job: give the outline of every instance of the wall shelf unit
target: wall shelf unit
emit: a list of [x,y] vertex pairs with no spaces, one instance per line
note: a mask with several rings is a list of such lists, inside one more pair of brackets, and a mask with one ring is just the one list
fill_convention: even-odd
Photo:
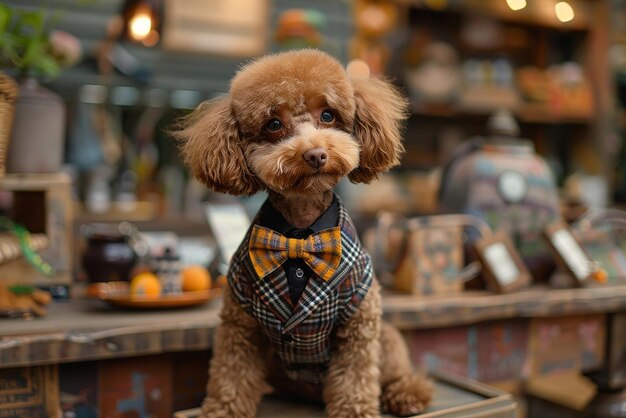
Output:
[[[388,40],[394,51],[388,66],[389,74],[411,99],[411,113],[406,132],[407,153],[403,162],[406,168],[433,169],[445,162],[455,145],[473,136],[486,134],[487,117],[504,104],[511,110],[520,124],[522,137],[532,139],[538,152],[560,167],[560,183],[567,175],[580,171],[610,179],[610,166],[615,159],[609,148],[612,127],[609,114],[612,108],[612,84],[608,63],[611,6],[608,0],[569,0],[575,12],[575,18],[567,23],[559,21],[555,13],[555,0],[536,1],[528,0],[525,9],[513,11],[504,0],[458,0],[435,2],[416,0],[393,0],[398,9],[399,29]],[[456,73],[459,80],[446,96],[434,98],[419,88],[438,83],[434,76],[432,82],[415,79],[442,68]],[[579,79],[578,84],[555,84],[570,77]],[[472,34],[481,33],[481,29],[490,34],[472,39]],[[499,86],[505,86],[506,94],[497,93]],[[508,93],[512,99],[501,100]],[[490,106],[489,95],[494,99]]]

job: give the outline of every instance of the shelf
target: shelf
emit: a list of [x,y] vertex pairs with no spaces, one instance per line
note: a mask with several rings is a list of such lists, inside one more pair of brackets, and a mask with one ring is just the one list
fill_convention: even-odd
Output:
[[509,8],[504,0],[497,2],[484,0],[474,1],[466,0],[459,4],[455,4],[438,8],[429,7],[420,0],[393,0],[398,4],[432,13],[475,14],[482,14],[490,16],[503,22],[543,28],[562,32],[577,31],[588,31],[592,28],[589,20],[591,5],[585,1],[570,0],[570,4],[575,8],[575,18],[569,22],[564,23],[557,20],[551,7],[545,7],[546,0],[541,0],[542,7],[530,5],[520,11],[514,11]]
[[[591,123],[594,117],[590,114],[564,112],[556,113],[551,111],[542,106],[526,105],[513,110],[513,113],[519,122],[533,124],[577,124],[582,125]],[[491,111],[483,110],[475,110],[460,108],[453,105],[412,105],[412,114],[416,116],[436,118],[487,118],[491,113]]]
[[540,106],[524,106],[519,109],[514,111],[515,116],[522,122],[544,124],[587,124],[593,122],[593,116],[591,113],[579,112],[554,112]]
[[383,302],[384,317],[397,327],[404,330],[464,325],[483,321],[516,318],[525,318],[592,314],[623,311],[626,307],[626,286],[605,286],[573,289],[551,289],[547,287],[538,287],[509,294],[498,295],[484,291],[465,292],[461,295],[446,297],[433,297],[398,295],[385,295]]
[[130,222],[151,221],[157,217],[158,208],[156,203],[149,201],[122,202],[122,204],[128,207],[120,207],[119,202],[112,202],[109,209],[101,213],[90,212],[81,204],[76,219],[82,223],[99,222],[113,222],[111,223],[126,221]]
[[71,178],[65,173],[8,173],[1,177],[0,178],[0,190],[11,191],[39,191],[57,187],[69,187],[71,184]]
[[[39,248],[39,256],[52,267],[54,273],[50,276],[30,265],[24,257],[16,259],[0,266],[0,281],[7,283],[19,283],[51,288],[59,286],[70,286],[72,282],[72,266],[73,254],[72,223],[74,210],[74,202],[72,198],[72,181],[68,173],[8,173],[0,179],[0,190],[12,193],[12,201],[7,216],[14,222],[22,225],[32,234],[46,234],[44,240],[50,244],[44,248]],[[37,245],[41,247],[46,243],[42,242]],[[43,235],[37,235],[40,241]]]
[[612,38],[615,43],[617,43],[626,44],[626,33],[615,33]]

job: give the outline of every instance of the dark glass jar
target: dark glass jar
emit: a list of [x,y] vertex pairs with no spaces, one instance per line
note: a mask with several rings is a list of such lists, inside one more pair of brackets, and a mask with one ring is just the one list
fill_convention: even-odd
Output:
[[128,281],[130,278],[131,272],[136,263],[138,258],[128,241],[128,237],[120,233],[115,227],[109,226],[92,225],[84,229],[83,233],[86,237],[87,241],[87,247],[82,257],[82,266],[87,276],[89,282]]

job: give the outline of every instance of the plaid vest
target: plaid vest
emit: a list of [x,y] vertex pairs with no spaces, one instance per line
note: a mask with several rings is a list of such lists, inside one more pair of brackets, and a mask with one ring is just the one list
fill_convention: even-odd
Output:
[[331,338],[338,327],[344,323],[355,313],[370,287],[373,279],[373,271],[369,255],[362,249],[354,226],[341,202],[339,202],[339,218],[338,225],[341,230],[342,253],[340,264],[333,276],[327,282],[314,274],[309,280],[296,306],[291,303],[287,279],[283,269],[279,268],[261,280],[257,277],[248,253],[250,230],[232,259],[228,275],[228,281],[236,300],[240,303],[244,310],[258,320],[275,352],[283,365],[287,376],[292,380],[319,383],[324,379],[332,349]]

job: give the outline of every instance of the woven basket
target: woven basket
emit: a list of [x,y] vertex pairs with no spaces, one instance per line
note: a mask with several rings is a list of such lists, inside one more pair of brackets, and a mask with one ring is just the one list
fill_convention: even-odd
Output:
[[14,114],[14,104],[18,94],[19,89],[17,83],[10,77],[0,71],[0,178],[4,176],[6,168],[6,156],[7,154]]

